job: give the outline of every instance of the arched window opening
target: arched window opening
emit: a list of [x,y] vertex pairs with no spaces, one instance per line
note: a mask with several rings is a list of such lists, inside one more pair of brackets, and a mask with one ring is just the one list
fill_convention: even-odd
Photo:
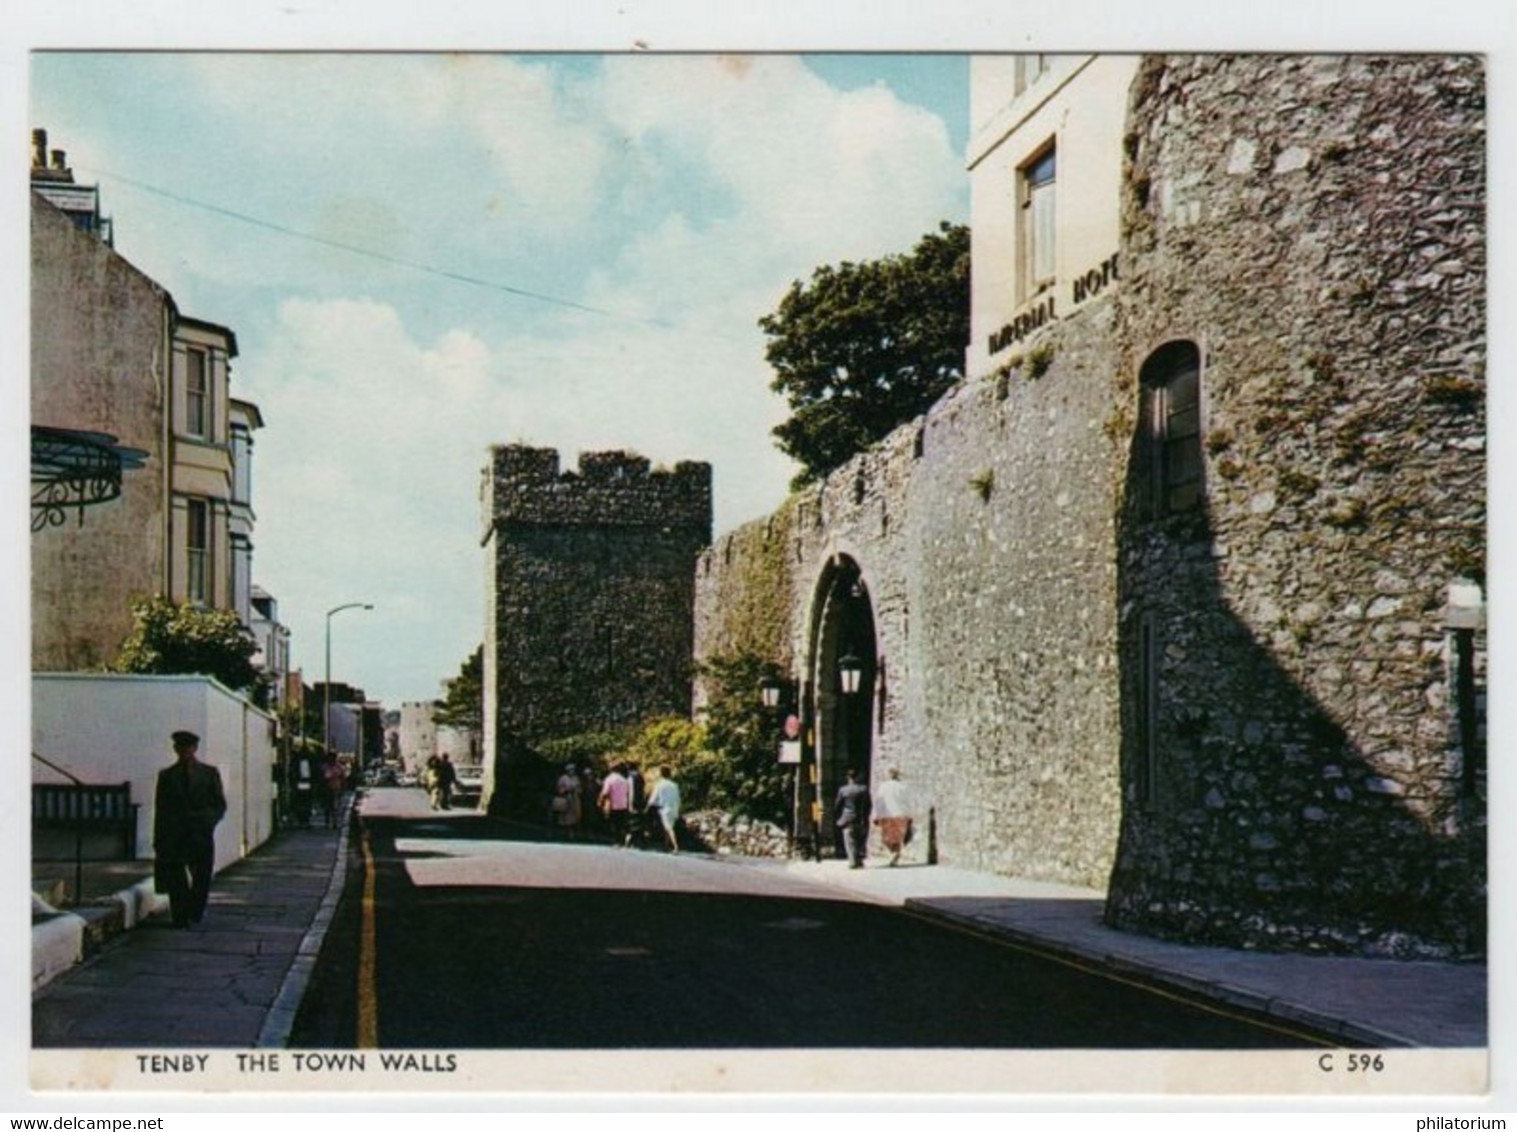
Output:
[[1175,341],[1158,348],[1147,360],[1140,371],[1142,440],[1147,448],[1148,497],[1154,518],[1184,513],[1199,507],[1204,499],[1203,478],[1200,351],[1193,341]]

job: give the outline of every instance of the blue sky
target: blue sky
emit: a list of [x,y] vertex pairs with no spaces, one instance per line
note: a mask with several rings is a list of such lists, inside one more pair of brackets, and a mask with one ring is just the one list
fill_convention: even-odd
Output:
[[[559,447],[569,462],[582,447],[638,446],[654,460],[712,459],[722,530],[772,505],[790,472],[767,438],[784,409],[769,398],[756,321],[791,280],[837,258],[896,251],[964,203],[962,78],[952,51],[1081,50],[1471,50],[1491,53],[1491,122],[1513,120],[1514,9],[1496,0],[1330,5],[1311,0],[1224,6],[1202,0],[1024,5],[1006,0],[782,0],[722,5],[703,0],[573,0],[524,23],[518,0],[454,0],[419,6],[388,0],[243,0],[235,5],[193,0],[14,0],[0,9],[0,111],[17,171],[31,126],[46,126],[83,177],[101,182],[123,253],[170,290],[190,315],[231,325],[239,335],[238,392],[260,401],[269,423],[258,445],[256,572],[296,630],[296,661],[319,677],[324,610],[352,599],[376,602],[375,612],[343,614],[334,645],[334,674],[391,701],[430,697],[480,637],[484,595],[473,491],[487,444],[520,440]],[[30,72],[28,50],[49,47],[441,49],[504,44],[584,54],[504,61],[488,84],[465,59],[438,76],[399,66],[389,79],[344,68],[282,86],[257,68],[182,56],[94,59],[92,86],[64,59]],[[10,427],[0,486],[21,499],[27,324],[25,188],[18,175],[5,178],[0,283],[13,332],[1,338],[0,427]],[[1492,130],[1492,376],[1511,371],[1509,202],[1513,167],[1510,128]],[[631,50],[641,40],[659,51],[893,50],[891,57],[763,58],[754,82],[739,82],[741,68],[673,69],[667,56],[618,56],[609,75],[597,52]],[[26,634],[12,631],[3,669],[13,748],[27,741]],[[3,568],[7,627],[25,624],[28,532],[16,513]],[[1505,562],[1507,491],[1492,491],[1491,559]],[[33,1109],[18,1057],[0,1092]],[[1506,429],[1506,382],[1492,381],[1492,433]],[[280,227],[421,266],[408,267],[279,232]],[[518,288],[608,311],[598,316],[503,289]],[[21,862],[25,822],[11,809],[9,850]],[[1507,483],[1505,444],[1491,444],[1492,480]],[[1492,668],[1503,671],[1511,634],[1497,631]],[[873,137],[879,151],[848,150],[838,139]],[[5,958],[22,964],[22,933],[12,931]],[[434,271],[463,273],[498,286],[449,282]],[[1511,1069],[1511,1049],[1496,1046],[1496,1070]],[[1500,1019],[1513,1017],[1507,994],[1495,1001]]]
[[[1365,13],[1298,0],[1219,11],[1201,0],[1123,6],[1076,0],[1051,8],[972,0],[929,5],[800,0],[717,7],[694,0],[582,0],[568,22],[521,3],[454,0],[426,11],[382,0],[325,0],[300,6],[249,1],[225,12],[186,0],[142,0],[126,9],[74,0],[22,0],[0,17],[17,32],[0,43],[0,107],[14,136],[43,125],[83,179],[100,183],[121,252],[169,290],[186,313],[233,327],[241,344],[234,389],[259,403],[268,422],[257,443],[255,574],[295,631],[295,663],[319,675],[324,610],[351,600],[374,602],[374,613],[343,615],[334,646],[334,672],[388,701],[430,698],[482,636],[483,575],[475,490],[489,444],[519,442],[556,447],[570,466],[581,450],[632,447],[658,463],[700,458],[714,463],[718,533],[769,511],[794,471],[769,438],[786,409],[770,392],[757,319],[818,264],[903,251],[941,219],[967,220],[967,50],[1490,50],[1500,72],[1513,34],[1510,6],[1459,0],[1432,9],[1397,0]],[[23,230],[17,228],[5,279],[13,311],[25,311]],[[414,54],[508,41],[553,54]],[[27,47],[155,47],[157,53],[27,54]],[[24,395],[9,387],[11,416],[24,420]],[[393,54],[319,53],[334,46]]]
[[334,636],[334,674],[389,702],[432,697],[482,636],[484,572],[476,491],[489,444],[521,442],[558,448],[567,467],[586,449],[633,448],[660,464],[695,458],[713,463],[718,532],[772,510],[794,471],[769,437],[786,408],[770,391],[757,318],[773,309],[787,285],[824,263],[903,252],[941,220],[967,221],[967,59],[956,55],[620,54],[597,55],[146,53],[38,53],[32,58],[30,115],[85,183],[99,183],[120,253],[169,290],[185,314],[230,326],[239,338],[233,393],[257,402],[268,424],[254,439],[255,580],[278,598],[307,678],[320,678],[325,610],[351,600],[375,603],[374,613],[344,615]]

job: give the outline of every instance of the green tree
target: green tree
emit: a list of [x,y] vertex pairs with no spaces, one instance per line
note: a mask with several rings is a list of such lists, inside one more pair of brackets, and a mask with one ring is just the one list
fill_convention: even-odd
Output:
[[483,646],[479,646],[461,665],[457,676],[447,681],[445,698],[435,704],[434,721],[438,725],[476,731],[482,730],[483,718]]
[[212,677],[232,690],[261,692],[262,675],[250,660],[258,648],[234,612],[175,603],[160,597],[133,600],[131,607],[134,625],[111,668],[115,672],[147,674],[198,674]]
[[635,733],[629,728],[589,731],[542,740],[534,751],[555,777],[564,763],[572,763],[578,766],[589,766],[598,774],[604,774],[610,765],[622,759]]
[[762,704],[759,691],[761,679],[779,674],[772,664],[750,653],[711,659],[701,667],[710,692],[705,718],[705,745],[712,755],[710,790],[714,803],[732,812],[782,825],[787,822],[790,803],[790,787],[785,767],[778,763],[779,723]]
[[705,729],[699,724],[679,715],[647,719],[622,750],[621,755],[646,772],[667,765],[681,789],[683,807],[688,810],[719,804],[721,800],[712,795],[714,754],[707,749]]
[[774,312],[758,320],[768,339],[765,356],[776,373],[771,388],[787,397],[793,415],[773,430],[781,449],[803,466],[791,487],[815,481],[924,411],[962,376],[969,335],[970,244],[968,227],[945,222],[920,240],[911,253],[860,263],[846,262],[816,269],[808,285],[795,281]]

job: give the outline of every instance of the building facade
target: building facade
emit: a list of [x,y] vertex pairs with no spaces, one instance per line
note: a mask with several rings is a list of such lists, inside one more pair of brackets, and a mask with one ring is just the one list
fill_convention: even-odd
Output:
[[259,586],[251,585],[250,616],[247,622],[257,646],[252,662],[265,674],[267,686],[266,707],[277,715],[285,716],[293,710],[294,718],[298,718],[301,697],[297,694],[291,698],[291,687],[299,688],[298,673],[291,673],[290,629],[281,622],[277,600]]
[[131,599],[155,596],[238,612],[246,625],[251,621],[251,507],[247,466],[253,430],[262,425],[255,405],[230,398],[231,364],[237,353],[235,334],[225,327],[182,315],[168,292],[115,252],[104,238],[110,228],[85,207],[98,211],[98,193],[80,194],[60,150],[41,168],[45,137],[37,139],[31,207],[31,407],[33,427],[104,434],[140,454],[141,467],[122,473],[120,498],[38,526],[32,541],[33,669],[63,671],[105,667],[132,628]]
[[482,482],[487,609],[484,649],[485,804],[500,808],[510,799],[513,759],[542,741],[639,722],[652,714],[686,715],[690,706],[695,563],[711,536],[711,471],[709,465],[682,461],[671,471],[652,469],[647,459],[628,452],[583,453],[576,471],[561,472],[557,451],[515,445],[493,448]]
[[[898,768],[919,794],[942,862],[1105,889],[1114,926],[1222,945],[1393,955],[1474,955],[1484,947],[1484,79],[1478,60],[1453,57],[1003,57],[973,60],[970,165],[974,284],[967,378],[930,410],[768,518],[721,537],[698,566],[696,658],[754,651],[789,671],[803,729],[796,822],[825,834],[842,771]],[[844,692],[840,667],[860,669],[860,691]]]
[[406,771],[418,774],[424,769],[428,761],[438,753],[438,730],[434,722],[435,703],[428,701],[404,702],[400,709],[396,732],[399,757]]

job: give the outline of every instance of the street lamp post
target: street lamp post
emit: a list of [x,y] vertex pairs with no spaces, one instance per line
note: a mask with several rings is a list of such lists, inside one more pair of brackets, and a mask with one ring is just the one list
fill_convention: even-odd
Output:
[[331,670],[331,622],[334,615],[348,609],[360,608],[371,611],[374,607],[371,603],[351,602],[327,610],[325,626],[325,671],[323,705],[323,755],[329,755],[333,752],[330,736]]

